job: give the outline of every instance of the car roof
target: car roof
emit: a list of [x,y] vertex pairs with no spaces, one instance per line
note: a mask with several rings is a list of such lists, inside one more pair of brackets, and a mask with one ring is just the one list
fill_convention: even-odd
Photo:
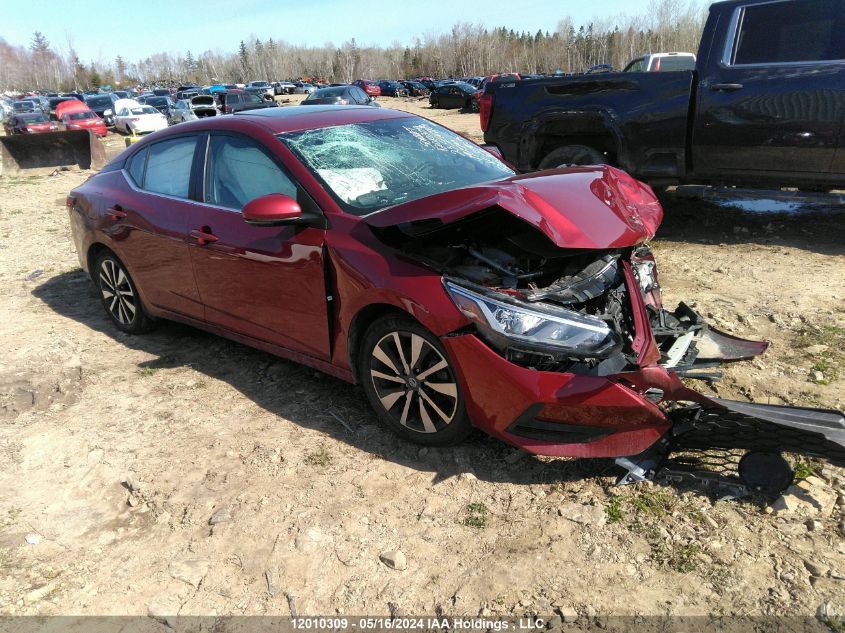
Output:
[[401,111],[366,106],[347,106],[341,107],[330,105],[322,106],[292,106],[244,111],[233,115],[240,120],[248,120],[260,124],[269,129],[275,134],[314,128],[328,127],[345,124],[360,123],[378,120],[412,117],[414,115]]
[[274,107],[244,111],[229,115],[210,117],[173,126],[167,130],[156,133],[157,138],[172,134],[195,131],[232,130],[243,126],[242,131],[246,132],[252,124],[260,126],[272,134],[276,134],[356,123],[364,123],[372,121],[415,117],[415,115],[402,111],[385,108],[375,108],[368,106],[344,106],[324,105],[298,106]]
[[141,104],[137,100],[133,99],[119,99],[114,102],[114,111],[124,108],[134,108],[141,107]]

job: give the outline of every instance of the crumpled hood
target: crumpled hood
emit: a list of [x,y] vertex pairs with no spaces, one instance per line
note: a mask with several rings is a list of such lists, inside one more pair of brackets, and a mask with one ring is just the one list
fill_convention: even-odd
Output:
[[478,212],[498,206],[537,228],[556,245],[563,248],[594,249],[632,246],[651,239],[662,219],[662,209],[651,188],[610,165],[566,168],[533,173],[445,192],[386,208],[363,219],[370,227],[381,228],[424,222],[429,231],[437,231],[432,222],[439,220],[444,226]]

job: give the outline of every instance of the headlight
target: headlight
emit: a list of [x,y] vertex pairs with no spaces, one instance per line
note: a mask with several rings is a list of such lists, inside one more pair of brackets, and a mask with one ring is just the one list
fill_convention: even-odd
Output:
[[520,349],[550,353],[558,357],[581,358],[594,358],[608,356],[620,346],[620,341],[613,331],[600,319],[568,310],[533,306],[527,304],[497,299],[475,292],[445,279],[445,289],[460,311],[476,324],[480,333],[490,344],[501,352],[514,344]]
[[109,116],[113,114],[113,111],[110,109],[106,109],[104,112],[104,116]]

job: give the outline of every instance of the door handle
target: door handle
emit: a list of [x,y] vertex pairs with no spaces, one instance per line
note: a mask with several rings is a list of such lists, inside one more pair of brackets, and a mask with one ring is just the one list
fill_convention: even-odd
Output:
[[115,222],[127,217],[127,213],[123,211],[122,207],[118,204],[114,205],[106,210],[110,214],[110,218]]
[[192,238],[196,239],[199,245],[204,245],[218,241],[220,239],[212,233],[209,227],[203,227],[202,228],[191,230],[190,235]]
[[714,91],[724,91],[728,92],[740,90],[743,88],[743,84],[735,83],[718,83],[710,85],[710,89]]

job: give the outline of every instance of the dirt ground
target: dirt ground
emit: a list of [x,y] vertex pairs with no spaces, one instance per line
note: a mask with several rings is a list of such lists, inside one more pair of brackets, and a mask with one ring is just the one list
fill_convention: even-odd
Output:
[[[726,499],[696,487],[665,485],[613,486],[618,470],[609,462],[532,458],[481,435],[456,448],[427,450],[405,443],[379,427],[358,389],[317,372],[181,325],[163,323],[152,334],[130,338],[111,326],[86,275],[81,272],[69,235],[64,195],[90,174],[71,171],[52,176],[0,178],[0,550],[0,614],[289,614],[291,595],[299,614],[428,614],[493,615],[552,614],[584,622],[607,615],[814,615],[822,604],[832,612],[845,606],[844,472],[819,464],[802,464],[814,507],[786,512],[759,499]],[[694,386],[724,397],[845,410],[845,216],[836,213],[746,214],[713,205],[668,197],[665,222],[653,244],[667,304],[685,300],[724,330],[773,342],[764,357],[728,367],[720,384]],[[431,110],[424,104],[383,98],[384,105],[420,113],[480,141],[476,115]],[[109,151],[118,152],[123,138],[110,134]]]

